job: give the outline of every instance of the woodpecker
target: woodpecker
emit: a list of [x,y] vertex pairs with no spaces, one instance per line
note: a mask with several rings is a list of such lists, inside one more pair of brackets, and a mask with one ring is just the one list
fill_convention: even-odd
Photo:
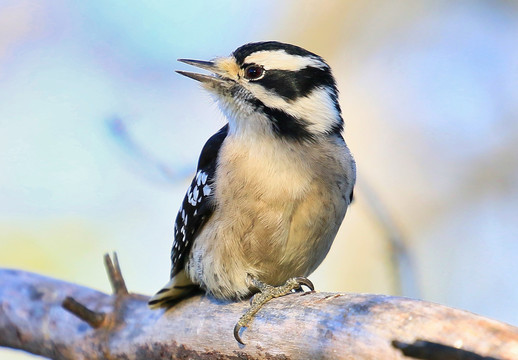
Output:
[[305,278],[317,268],[327,254],[351,202],[356,175],[355,162],[342,136],[343,124],[336,83],[329,66],[321,57],[300,47],[275,41],[247,43],[228,56],[208,61],[181,59],[178,61],[209,71],[209,75],[182,71],[176,72],[200,82],[203,88],[212,94],[228,121],[203,147],[195,175],[179,210],[174,227],[174,240],[171,255],[172,264],[170,281],[148,301],[151,308],[165,307],[184,297],[195,288],[201,288],[216,298],[238,300],[259,292],[253,299],[251,309],[237,322],[234,332],[236,339],[242,343],[238,333],[266,301],[274,297],[285,295],[305,285],[312,289],[312,283]]

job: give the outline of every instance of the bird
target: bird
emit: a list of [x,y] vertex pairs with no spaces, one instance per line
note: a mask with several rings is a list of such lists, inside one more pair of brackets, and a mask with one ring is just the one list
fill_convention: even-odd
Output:
[[263,305],[272,298],[285,295],[306,286],[313,290],[313,285],[307,277],[321,264],[328,252],[352,200],[356,176],[356,163],[342,135],[344,124],[338,99],[338,89],[330,67],[323,58],[301,47],[276,41],[246,43],[226,57],[219,57],[209,61],[182,59],[177,61],[208,71],[209,74],[176,70],[180,74],[197,81],[212,95],[228,122],[208,140],[202,149],[195,174],[176,217],[171,258],[172,264],[169,282],[149,300],[148,305],[153,309],[170,306],[196,289],[201,289],[217,299],[239,300],[252,296],[251,307],[235,325],[234,334],[237,341],[244,344],[239,334]]

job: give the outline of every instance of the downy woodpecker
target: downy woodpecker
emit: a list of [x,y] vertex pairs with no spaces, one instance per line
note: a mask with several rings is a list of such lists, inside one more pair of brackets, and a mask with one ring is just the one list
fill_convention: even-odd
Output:
[[194,288],[200,287],[217,298],[242,299],[260,290],[266,300],[253,300],[251,310],[240,319],[234,331],[237,340],[241,342],[238,332],[251,318],[263,303],[274,297],[286,294],[303,284],[313,287],[306,277],[318,267],[328,252],[351,201],[355,179],[355,163],[341,134],[343,126],[337,88],[329,66],[321,57],[300,47],[273,41],[246,44],[240,47],[229,56],[208,61],[179,59],[179,61],[210,71],[211,75],[177,71],[199,82],[213,95],[229,122],[207,141],[201,153],[196,173],[176,218],[172,251],[171,279],[148,303],[153,308],[165,306],[185,296]]

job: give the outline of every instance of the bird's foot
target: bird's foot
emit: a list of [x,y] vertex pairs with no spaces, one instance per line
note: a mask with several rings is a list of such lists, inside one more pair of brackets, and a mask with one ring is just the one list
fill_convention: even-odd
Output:
[[234,327],[234,335],[236,340],[243,345],[245,344],[239,336],[239,332],[241,328],[246,327],[256,314],[263,306],[265,304],[272,299],[275,298],[290,294],[294,291],[302,291],[302,285],[307,286],[311,291],[315,288],[309,279],[302,277],[289,278],[284,285],[278,286],[271,286],[260,281],[256,278],[249,275],[248,279],[253,287],[259,288],[259,292],[253,296],[250,300],[251,307],[241,317]]

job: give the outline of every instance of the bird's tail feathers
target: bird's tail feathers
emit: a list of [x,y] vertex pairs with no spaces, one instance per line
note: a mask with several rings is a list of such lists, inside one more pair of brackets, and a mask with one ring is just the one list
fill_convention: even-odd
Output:
[[162,307],[169,307],[173,303],[178,300],[184,297],[194,290],[199,287],[196,285],[186,276],[185,271],[182,271],[176,275],[160,290],[153,296],[152,296],[148,302],[148,306],[152,309],[156,309]]

